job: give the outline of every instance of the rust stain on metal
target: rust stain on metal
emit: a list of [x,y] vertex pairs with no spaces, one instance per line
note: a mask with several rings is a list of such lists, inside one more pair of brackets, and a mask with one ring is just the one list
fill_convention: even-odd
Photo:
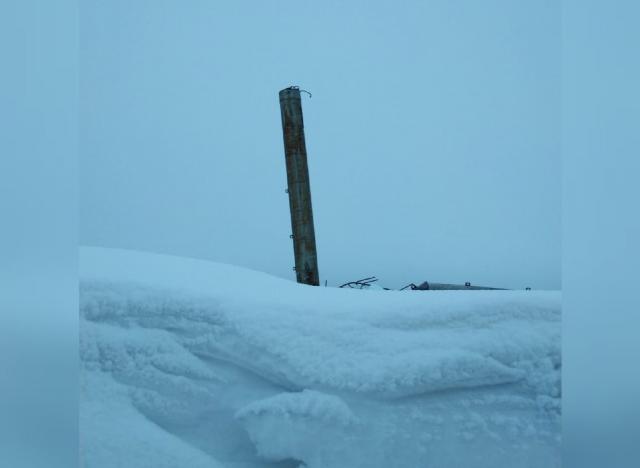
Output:
[[319,285],[319,278],[315,237],[306,149],[300,91],[296,86],[281,90],[279,94],[284,142],[292,230],[297,282],[317,286]]

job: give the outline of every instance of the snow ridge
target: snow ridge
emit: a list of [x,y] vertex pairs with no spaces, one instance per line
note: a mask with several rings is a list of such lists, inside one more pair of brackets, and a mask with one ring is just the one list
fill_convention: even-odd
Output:
[[[448,466],[557,466],[560,404],[560,296],[559,292],[507,291],[380,292],[307,287],[240,268],[187,259],[111,249],[82,248],[80,259],[81,280],[80,293],[82,384],[81,421],[87,434],[83,449],[92,466],[199,466],[197,459],[232,467],[297,466],[303,459],[307,467]],[[114,418],[102,409],[109,405],[129,418],[149,419],[175,449],[165,465],[123,463],[113,440],[119,440]],[[476,457],[472,463],[459,459],[461,453]],[[404,458],[389,460],[389,453],[405,453]],[[522,465],[522,454],[535,462]]]

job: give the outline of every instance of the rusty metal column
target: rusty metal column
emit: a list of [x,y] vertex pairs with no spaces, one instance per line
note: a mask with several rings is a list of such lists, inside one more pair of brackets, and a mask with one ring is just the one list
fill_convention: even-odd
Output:
[[290,210],[297,282],[317,286],[319,285],[319,276],[317,262],[317,257],[309,178],[300,91],[296,86],[281,90],[279,94],[284,141]]

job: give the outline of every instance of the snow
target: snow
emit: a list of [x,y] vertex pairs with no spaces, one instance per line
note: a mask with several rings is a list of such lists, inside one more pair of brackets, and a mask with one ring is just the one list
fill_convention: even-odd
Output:
[[205,261],[122,250],[83,247],[80,251],[81,363],[81,445],[86,467],[136,466],[313,467],[547,467],[560,466],[560,292],[549,291],[378,291],[304,286],[247,269]]

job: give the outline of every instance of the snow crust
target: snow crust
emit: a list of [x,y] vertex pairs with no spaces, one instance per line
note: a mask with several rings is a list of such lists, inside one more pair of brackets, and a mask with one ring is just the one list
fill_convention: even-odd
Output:
[[368,291],[304,286],[245,269],[191,259],[120,250],[83,247],[80,251],[81,446],[86,466],[110,466],[343,467],[559,467],[560,420],[560,292],[525,291]]

